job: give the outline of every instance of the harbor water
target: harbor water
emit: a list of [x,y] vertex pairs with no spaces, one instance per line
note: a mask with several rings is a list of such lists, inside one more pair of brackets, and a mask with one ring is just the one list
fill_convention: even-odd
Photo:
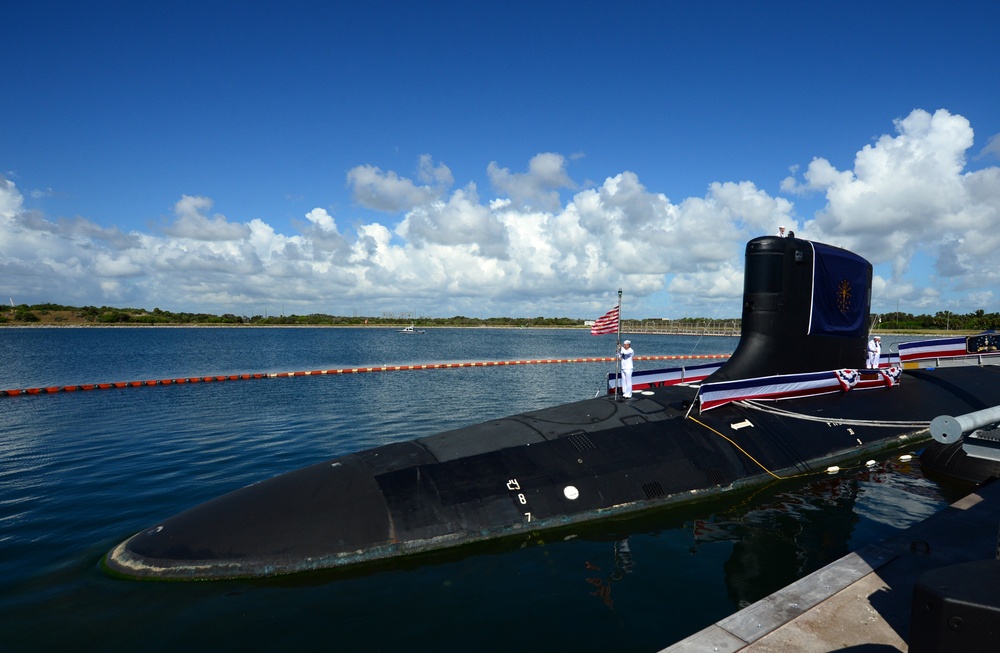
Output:
[[[564,363],[303,376],[0,397],[0,651],[247,651],[317,649],[343,651],[657,651],[861,546],[875,543],[942,509],[958,496],[922,476],[916,462],[892,457],[832,475],[786,481],[716,500],[371,567],[255,580],[196,582],[140,582],[112,577],[101,568],[102,555],[126,537],[188,507],[257,481],[346,453],[591,396],[601,392],[612,363]],[[4,328],[0,329],[0,389],[428,363],[613,356],[615,336],[592,337],[585,330],[503,329],[428,329],[422,335],[363,328]],[[643,335],[631,337],[638,356],[731,353],[737,338]],[[639,360],[637,371],[674,364]]]

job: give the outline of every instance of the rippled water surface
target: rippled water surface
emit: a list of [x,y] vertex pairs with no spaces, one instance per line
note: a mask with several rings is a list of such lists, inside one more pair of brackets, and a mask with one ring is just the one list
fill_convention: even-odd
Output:
[[[595,396],[610,364],[576,363],[310,376],[0,397],[0,638],[2,650],[241,651],[317,648],[347,651],[657,651],[854,549],[883,539],[946,506],[943,490],[921,476],[916,465],[887,459],[874,468],[768,487],[716,501],[354,572],[324,573],[258,581],[174,583],[124,581],[104,574],[98,562],[111,547],[144,527],[202,501],[259,480],[341,454],[545,406]],[[237,374],[461,361],[611,356],[614,336],[593,337],[584,331],[517,329],[430,329],[421,336],[381,329],[276,328],[0,328],[0,389]],[[736,339],[633,335],[639,356],[730,353]],[[639,362],[636,369],[663,367],[665,362]]]

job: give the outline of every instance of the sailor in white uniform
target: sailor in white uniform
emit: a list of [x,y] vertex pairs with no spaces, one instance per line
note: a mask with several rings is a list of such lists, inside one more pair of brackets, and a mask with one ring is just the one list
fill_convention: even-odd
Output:
[[881,350],[880,336],[875,335],[868,343],[867,348],[867,369],[878,369],[880,360]]
[[617,355],[621,360],[621,370],[622,396],[626,399],[631,398],[632,394],[632,379],[634,350],[630,347],[631,341],[625,339]]

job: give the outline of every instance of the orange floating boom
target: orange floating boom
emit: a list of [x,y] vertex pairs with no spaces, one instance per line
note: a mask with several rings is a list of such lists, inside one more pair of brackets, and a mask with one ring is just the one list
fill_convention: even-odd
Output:
[[[364,372],[448,369],[470,367],[484,367],[514,365],[565,363],[586,363],[613,362],[615,357],[597,357],[595,358],[539,359],[501,361],[455,362],[415,365],[344,368],[321,370],[269,373],[252,373],[154,380],[54,386],[16,389],[0,390],[0,396],[38,395],[88,390],[165,385],[271,378],[288,378],[302,376],[360,373]],[[636,360],[688,360],[721,359],[728,358],[730,354],[712,354],[708,355],[682,355],[636,356]]]

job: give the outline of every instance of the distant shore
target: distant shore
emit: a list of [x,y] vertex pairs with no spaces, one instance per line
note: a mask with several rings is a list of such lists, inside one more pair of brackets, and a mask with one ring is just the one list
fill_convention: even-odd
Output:
[[[228,314],[220,316],[204,314],[172,313],[155,309],[151,312],[142,309],[76,308],[49,304],[0,310],[0,328],[250,328],[273,327],[298,328],[347,328],[400,329],[412,325],[422,329],[459,328],[502,329],[550,329],[589,330],[590,324],[577,318],[515,318],[511,317],[471,318],[460,316],[449,318],[414,318],[406,315],[381,317],[316,315],[300,316],[295,315],[240,317]],[[723,336],[740,337],[740,320],[736,318],[715,319],[687,318],[673,320],[643,319],[622,320],[621,332],[636,336],[651,335]],[[889,326],[890,320],[883,320],[880,327],[871,332],[884,336],[903,337],[912,336],[931,337],[972,335],[981,333],[983,329],[953,329],[928,327],[903,328]]]
[[[200,329],[223,328],[257,329],[267,328],[304,329],[308,328],[351,329],[361,328],[377,330],[398,330],[410,324],[387,325],[343,324],[264,324],[160,323],[151,324],[143,323],[99,323],[77,321],[73,322],[0,323],[0,329],[67,329],[71,328],[90,329],[119,329],[130,328],[159,329],[196,328]],[[975,330],[942,330],[920,329],[913,330],[893,329],[876,329],[871,333],[887,337],[954,337],[975,335],[982,332]],[[589,326],[576,326],[492,324],[490,325],[418,325],[420,329],[480,329],[589,330]],[[632,330],[623,327],[622,333],[633,336],[665,336],[669,335],[723,337],[740,337],[740,333],[721,333],[679,329],[666,331]]]

